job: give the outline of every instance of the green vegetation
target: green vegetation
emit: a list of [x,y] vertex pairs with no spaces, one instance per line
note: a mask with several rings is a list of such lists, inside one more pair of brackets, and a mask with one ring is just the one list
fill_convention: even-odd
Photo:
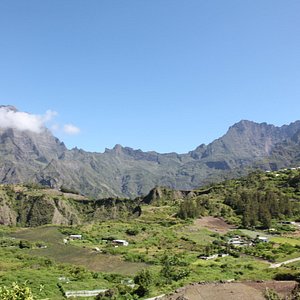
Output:
[[20,285],[16,283],[11,283],[13,284],[9,287],[5,287],[7,286],[0,287],[0,298],[3,300],[34,300],[34,298],[32,292],[30,288],[26,286],[26,283],[22,285]]
[[[293,258],[300,257],[300,239],[296,237],[297,229],[292,221],[296,221],[300,218],[299,209],[298,179],[299,171],[290,170],[276,173],[254,173],[243,179],[231,180],[196,190],[190,193],[176,192],[165,189],[156,189],[146,199],[109,199],[95,200],[79,198],[75,199],[67,198],[66,194],[36,187],[12,186],[3,186],[0,190],[0,197],[3,203],[9,204],[13,207],[28,207],[26,200],[33,205],[29,222],[25,221],[26,212],[20,212],[18,226],[0,226],[0,284],[5,292],[12,291],[14,282],[20,288],[26,280],[26,285],[37,299],[63,299],[66,291],[104,289],[95,299],[139,299],[153,296],[171,291],[190,282],[236,280],[264,280],[276,278],[297,278],[300,274],[297,262],[277,268],[269,268],[271,262],[281,262]],[[48,225],[35,227],[34,224],[43,224],[48,217],[46,213],[41,214],[40,202],[47,213],[51,212],[49,202],[56,205],[54,209],[65,212],[61,214],[74,220],[76,214],[80,222],[66,222],[56,226]],[[237,228],[233,229],[206,226],[194,220],[196,217],[209,217],[209,221],[224,220]],[[264,243],[257,236],[265,236],[268,240]],[[70,235],[81,235],[79,239],[72,239]],[[125,241],[129,244],[123,245],[115,240]],[[252,210],[258,215],[254,221]],[[23,224],[32,226],[29,228],[22,228]],[[249,214],[249,223],[244,222]],[[35,210],[34,205],[40,208]]]
[[255,172],[244,178],[225,181],[219,184],[214,184],[209,188],[205,188],[193,191],[195,196],[191,199],[185,200],[180,206],[178,212],[178,216],[184,219],[197,217],[201,215],[213,215],[223,217],[229,222],[247,228],[259,227],[265,229],[273,227],[275,219],[276,229],[285,230],[285,228],[279,228],[278,221],[296,220],[300,218],[300,192],[299,188],[300,180],[300,170],[284,170],[276,172]]

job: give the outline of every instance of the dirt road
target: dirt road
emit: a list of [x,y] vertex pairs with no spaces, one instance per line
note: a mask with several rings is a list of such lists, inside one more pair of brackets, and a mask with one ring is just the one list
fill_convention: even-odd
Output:
[[284,261],[285,262],[271,264],[269,267],[270,268],[277,268],[283,265],[291,263],[298,261],[300,261],[300,257],[298,257],[293,259],[292,259]]

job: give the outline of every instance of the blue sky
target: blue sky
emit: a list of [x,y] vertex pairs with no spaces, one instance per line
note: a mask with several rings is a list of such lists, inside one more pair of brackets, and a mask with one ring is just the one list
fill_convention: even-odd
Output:
[[[77,146],[85,150],[101,152],[117,143],[137,149],[165,152],[187,152],[202,143],[208,143],[224,134],[229,126],[242,119],[246,119],[278,125],[287,124],[299,119],[300,105],[300,1],[256,0],[191,0],[187,1],[169,0],[34,0],[0,0],[0,104],[12,104],[22,111],[37,115],[44,115],[48,109],[57,113],[48,124],[49,128],[56,127],[53,132],[70,148]],[[80,131],[71,135],[62,131],[65,124],[76,126]]]

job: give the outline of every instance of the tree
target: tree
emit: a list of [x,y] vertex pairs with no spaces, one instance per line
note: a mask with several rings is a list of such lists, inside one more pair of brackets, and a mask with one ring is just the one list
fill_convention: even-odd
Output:
[[151,274],[149,270],[145,269],[142,269],[134,278],[134,283],[138,285],[138,287],[135,292],[138,296],[142,297],[147,294],[148,294],[150,286],[152,283],[153,279]]
[[104,292],[100,293],[96,296],[95,300],[113,300],[117,299],[118,291],[115,289],[109,289]]
[[262,224],[263,228],[267,229],[271,227],[271,218],[272,218],[270,213],[265,207],[261,207],[260,210],[259,215],[260,213],[259,219],[260,217],[260,221]]
[[200,212],[199,206],[196,205],[195,201],[191,199],[187,199],[181,203],[178,213],[178,216],[182,219],[194,218],[199,216]]

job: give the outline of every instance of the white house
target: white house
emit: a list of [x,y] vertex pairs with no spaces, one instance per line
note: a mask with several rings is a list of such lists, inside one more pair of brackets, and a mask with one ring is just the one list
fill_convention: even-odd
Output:
[[251,246],[251,243],[247,242],[249,241],[246,241],[239,236],[234,236],[236,237],[231,238],[227,243],[236,247]]
[[112,242],[115,244],[124,246],[128,246],[130,244],[125,240],[113,240]]
[[199,257],[200,259],[209,260],[213,259],[218,258],[218,254],[213,254],[215,255],[205,256],[204,255]]
[[243,241],[239,240],[231,240],[227,243],[232,245],[235,246],[241,246],[245,243]]
[[268,238],[267,237],[259,236],[256,238],[261,242],[268,242]]
[[69,238],[74,240],[77,239],[81,240],[82,239],[82,235],[78,234],[71,234],[69,237]]

